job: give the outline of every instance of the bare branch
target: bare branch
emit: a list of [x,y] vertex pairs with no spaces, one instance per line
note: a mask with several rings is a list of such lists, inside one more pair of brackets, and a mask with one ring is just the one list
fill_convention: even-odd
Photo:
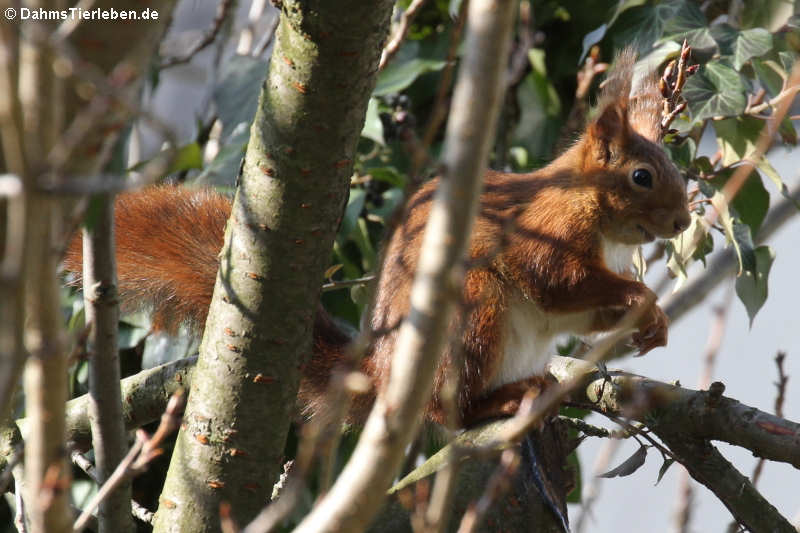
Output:
[[234,0],[220,0],[215,16],[209,29],[205,31],[203,35],[184,55],[169,57],[162,61],[158,68],[165,69],[178,65],[188,63],[195,55],[215,41],[222,27],[230,12],[230,8],[234,5]]
[[712,384],[710,391],[694,391],[621,372],[612,372],[602,376],[588,363],[569,358],[555,357],[551,363],[549,370],[558,381],[570,381],[584,375],[584,382],[573,394],[571,401],[577,405],[604,413],[631,415],[646,424],[662,440],[687,468],[695,479],[704,484],[718,496],[738,521],[756,531],[790,531],[788,522],[759,494],[749,481],[719,454],[709,441],[719,440],[750,449],[754,454],[770,459],[789,463],[796,467],[800,465],[800,448],[796,444],[800,430],[799,424],[767,414],[723,396],[724,386],[719,383]]
[[[124,458],[127,447],[127,438],[124,425],[120,392],[120,364],[117,339],[119,315],[116,270],[114,232],[114,211],[112,195],[96,195],[95,199],[94,224],[83,229],[83,284],[86,322],[89,327],[88,345],[90,351],[88,359],[89,373],[89,417],[92,430],[92,441],[97,468],[97,474],[100,484],[106,481],[116,465]],[[118,490],[103,501],[98,511],[98,519],[101,530],[119,532],[132,531],[134,527],[130,514],[131,486],[125,482]]]
[[409,29],[411,23],[427,0],[413,0],[403,14],[391,38],[383,50],[378,69],[383,70],[399,49]]
[[[776,364],[778,373],[778,380],[775,384],[777,388],[775,402],[775,415],[781,418],[783,417],[783,405],[785,397],[786,386],[788,381],[788,377],[785,373],[783,364],[786,356],[785,352],[778,352],[774,360]],[[765,463],[765,458],[760,458],[755,467],[751,477],[751,481],[754,486],[757,485]]]
[[137,431],[137,439],[125,457],[90,501],[73,525],[74,532],[78,533],[85,527],[95,509],[115,490],[123,483],[135,475],[144,471],[152,460],[163,453],[161,447],[166,437],[178,428],[185,404],[185,393],[181,390],[172,395],[163,414],[159,425],[152,437],[148,437],[144,430]]

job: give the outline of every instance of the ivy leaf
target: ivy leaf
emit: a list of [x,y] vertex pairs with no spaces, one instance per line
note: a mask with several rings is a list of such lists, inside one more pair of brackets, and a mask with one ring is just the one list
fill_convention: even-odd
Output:
[[661,481],[664,475],[669,468],[675,461],[675,460],[671,458],[664,459],[664,461],[661,467],[660,467],[656,483],[654,484],[657,485]]
[[735,286],[737,295],[744,305],[747,311],[751,328],[755,316],[767,299],[768,293],[768,276],[775,257],[774,251],[768,246],[760,246],[753,251],[754,259],[755,264],[752,269],[745,270],[737,277]]
[[212,95],[212,99],[217,109],[219,119],[223,126],[220,138],[228,138],[239,123],[245,123],[249,126],[255,114],[260,90],[268,70],[268,63],[263,59],[242,55],[236,55],[223,62],[219,75],[220,82],[215,86]]
[[795,63],[798,59],[797,55],[791,52],[785,51],[781,51],[778,55],[784,70],[788,73],[791,71]]
[[693,119],[697,121],[718,116],[736,116],[743,112],[746,106],[745,87],[738,72],[720,62],[713,62],[707,64],[695,75],[688,79],[683,92],[684,96],[688,102]]
[[741,275],[744,270],[753,270],[755,263],[755,258],[753,254],[754,248],[750,227],[739,220],[731,212],[727,200],[720,191],[716,191],[711,197],[711,202],[717,211],[719,219],[725,233],[727,242],[733,245],[738,260],[739,268],[737,275]]
[[731,56],[733,67],[738,71],[750,58],[762,56],[771,50],[773,45],[772,36],[766,29],[760,28],[739,31],[727,24],[721,24],[711,29],[711,36],[716,40],[721,56]]
[[582,51],[578,63],[582,64],[587,54],[591,47],[601,41],[605,34],[608,28],[608,24],[603,23],[599,27],[585,35],[582,41]]
[[[715,121],[713,125],[717,136],[717,141],[722,153],[722,165],[729,165],[745,159],[752,159],[751,155],[755,150],[756,143],[762,128],[766,126],[763,120],[752,117],[738,117]],[[755,163],[757,168],[773,182],[783,196],[792,202],[800,210],[800,202],[791,197],[788,188],[778,173],[765,156]],[[745,209],[741,206],[737,205],[734,199],[734,205],[738,210]]]
[[[758,172],[751,172],[749,177],[745,181],[731,203],[740,221],[749,226],[752,234],[757,234],[769,208],[769,194],[765,188]],[[721,191],[734,172],[734,169],[725,169],[714,178],[707,181],[716,189]]]
[[694,3],[683,0],[672,0],[653,5],[649,4],[631,9],[620,16],[618,26],[626,29],[615,35],[614,40],[619,47],[634,43],[638,51],[643,52],[649,51],[654,43],[663,37],[668,36],[670,40],[677,40],[688,32],[707,28],[705,17]]
[[667,267],[679,280],[678,288],[686,278],[686,267],[691,259],[695,254],[699,247],[707,248],[706,242],[709,237],[709,229],[708,222],[701,216],[696,213],[691,213],[691,224],[685,231],[668,241],[669,245],[670,258],[667,263]]
[[688,168],[695,158],[696,152],[696,142],[688,136],[677,143],[668,143],[664,145],[670,157],[678,168]]
[[785,20],[792,12],[792,4],[782,0],[761,0],[754,2],[742,2],[742,8],[740,16],[740,20],[742,28],[764,27],[768,27],[776,20]]
[[376,86],[371,95],[380,96],[399,92],[411,85],[418,77],[426,73],[441,70],[447,62],[442,60],[419,57],[420,44],[416,41],[411,41],[405,43],[394,58],[379,75]]
[[364,207],[367,192],[363,189],[357,188],[350,190],[347,206],[344,213],[339,231],[339,237],[345,240],[349,238],[356,228],[359,217]]
[[716,49],[716,43],[709,30],[705,16],[698,6],[693,2],[678,2],[679,7],[670,18],[666,19],[664,24],[662,40],[671,40],[680,42],[685,39],[692,48],[696,50],[709,49]]
[[742,160],[749,154],[755,151],[757,140],[765,123],[762,119],[747,116],[743,117],[728,118],[723,120],[714,121],[713,125],[717,138],[717,142],[721,152],[721,164],[726,167]]
[[786,70],[777,62],[772,60],[764,60],[754,59],[751,63],[757,75],[759,80],[770,95],[774,97],[781,92],[783,84],[788,77]]
[[378,112],[378,100],[375,98],[370,98],[368,102],[364,126],[361,133],[361,136],[372,140],[381,145],[385,145],[383,125]]
[[733,65],[736,70],[741,69],[745,62],[754,57],[758,57],[764,55],[772,49],[772,35],[765,28],[755,28],[739,32],[733,47]]
[[599,475],[598,477],[605,478],[624,477],[632,474],[643,465],[644,465],[647,454],[647,447],[641,445],[640,448],[632,455],[617,467],[605,473]]
[[783,196],[788,200],[793,203],[798,210],[800,210],[800,202],[793,197],[792,197],[788,188],[780,176],[777,171],[765,157],[758,164],[758,168],[763,173],[773,182]]

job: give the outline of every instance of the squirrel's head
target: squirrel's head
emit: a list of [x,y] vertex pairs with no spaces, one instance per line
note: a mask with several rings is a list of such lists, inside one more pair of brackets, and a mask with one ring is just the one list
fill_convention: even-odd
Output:
[[598,197],[602,214],[601,231],[607,239],[628,244],[639,244],[651,241],[656,237],[671,238],[686,229],[690,223],[685,181],[662,148],[661,111],[663,102],[654,77],[644,83],[631,96],[631,85],[635,55],[626,49],[618,57],[614,71],[607,81],[600,96],[597,116],[589,125],[584,137],[583,174],[600,193]]

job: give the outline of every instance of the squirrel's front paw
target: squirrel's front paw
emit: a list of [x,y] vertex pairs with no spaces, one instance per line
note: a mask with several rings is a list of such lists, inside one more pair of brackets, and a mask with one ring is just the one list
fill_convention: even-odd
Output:
[[639,355],[643,355],[654,348],[667,345],[669,319],[657,304],[652,304],[645,313],[640,322],[639,331],[633,335],[632,339],[634,344],[639,350]]

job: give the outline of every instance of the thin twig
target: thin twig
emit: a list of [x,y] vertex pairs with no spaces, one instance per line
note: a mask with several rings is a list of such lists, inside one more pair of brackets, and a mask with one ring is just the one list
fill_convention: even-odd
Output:
[[441,76],[429,120],[424,132],[421,145],[412,155],[412,165],[409,174],[412,183],[418,183],[421,178],[419,174],[430,159],[430,148],[447,115],[448,109],[447,97],[451,88],[451,84],[455,67],[458,48],[466,19],[468,4],[470,0],[462,0],[456,22],[451,33],[446,63]]
[[[775,384],[777,389],[776,393],[775,404],[774,402],[776,416],[783,418],[783,408],[788,377],[785,373],[784,367],[785,353],[779,351],[774,359],[777,368],[778,376],[778,380]],[[757,483],[763,470],[765,459],[760,457],[751,476],[751,481],[754,487]]]
[[27,528],[25,516],[26,516],[23,492],[21,485],[15,478],[15,508],[14,524],[18,532],[19,533],[27,533]]
[[338,280],[329,282],[322,285],[322,291],[325,292],[367,284],[375,279],[375,275],[369,275],[359,278],[344,280]]
[[378,69],[383,70],[399,49],[408,32],[411,23],[421,9],[427,0],[412,0],[412,2],[401,16],[400,20],[393,35],[383,50]]
[[195,55],[215,41],[230,11],[231,6],[234,4],[233,0],[220,0],[216,13],[211,26],[203,35],[184,55],[168,57],[160,63],[159,68],[164,69],[189,62]]
[[185,393],[181,390],[172,395],[165,411],[162,415],[160,424],[153,435],[149,437],[144,430],[138,429],[135,442],[123,460],[100,488],[85,508],[73,525],[73,532],[78,533],[85,527],[93,512],[107,496],[118,486],[131,477],[145,470],[151,461],[163,453],[161,446],[167,436],[178,428],[185,403]]
[[[70,455],[72,462],[77,466],[96,483],[100,484],[96,469],[93,463],[84,455],[77,450],[73,450]],[[154,513],[132,499],[131,502],[131,514],[136,518],[145,523],[152,524]]]

